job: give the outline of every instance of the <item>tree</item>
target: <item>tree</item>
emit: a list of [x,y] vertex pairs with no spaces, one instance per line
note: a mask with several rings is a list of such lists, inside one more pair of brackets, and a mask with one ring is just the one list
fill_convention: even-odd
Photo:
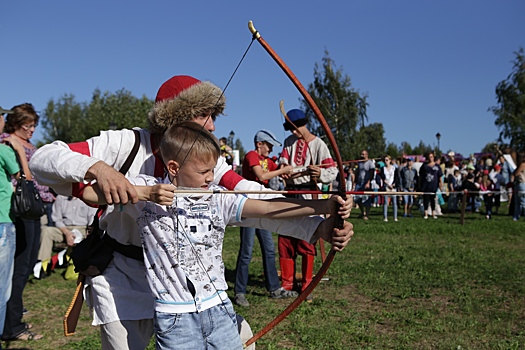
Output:
[[385,154],[390,156],[391,158],[395,159],[399,157],[399,150],[395,143],[391,142],[387,145],[386,149]]
[[89,104],[76,102],[73,94],[66,94],[55,102],[53,98],[49,101],[42,117],[43,136],[45,143],[60,140],[68,143],[82,141],[99,134],[101,130],[107,130],[113,127],[117,129],[147,126],[147,114],[153,105],[153,101],[144,96],[140,99],[136,98],[123,88],[115,93],[103,92],[96,88]]
[[384,136],[384,129],[383,124],[379,123],[374,123],[367,126],[363,126],[356,134],[355,138],[356,142],[356,146],[359,153],[354,155],[351,159],[359,159],[358,155],[360,155],[361,150],[367,150],[370,158],[374,158],[383,157],[385,154],[386,142]]
[[[362,148],[368,148],[368,144],[364,138],[358,137],[358,133],[359,129],[363,128],[367,119],[366,110],[368,105],[366,95],[362,95],[351,87],[351,81],[350,77],[344,74],[341,68],[338,68],[330,57],[328,51],[325,50],[325,55],[322,60],[322,65],[315,63],[314,74],[314,82],[309,84],[307,89],[314,100],[325,117],[339,148],[341,155],[344,160],[357,159]],[[314,113],[303,99],[302,106],[306,113],[310,129],[315,135],[324,135],[321,125],[314,116]],[[322,137],[325,141],[327,137]]]
[[518,151],[525,151],[525,62],[524,49],[520,47],[519,51],[515,52],[516,58],[514,62],[513,70],[506,80],[501,81],[496,87],[496,93],[498,105],[489,108],[496,116],[495,124],[500,131],[499,140],[502,143],[504,139],[508,140],[511,147]]
[[48,143],[57,140],[61,140],[67,143],[79,140],[83,136],[84,118],[83,114],[84,106],[76,101],[73,94],[66,94],[55,102],[52,98],[48,103],[44,111],[41,121],[42,127],[44,130],[43,135],[44,143]]

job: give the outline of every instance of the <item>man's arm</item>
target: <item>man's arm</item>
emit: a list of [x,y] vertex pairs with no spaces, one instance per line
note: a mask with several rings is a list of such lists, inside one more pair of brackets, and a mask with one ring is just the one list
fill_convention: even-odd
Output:
[[88,181],[96,179],[101,187],[109,203],[125,203],[130,200],[136,202],[136,194],[133,188],[125,178],[115,169],[120,169],[135,142],[135,137],[132,130],[121,130],[119,131],[104,131],[98,136],[85,141],[68,145],[60,141],[56,141],[40,148],[34,155],[29,163],[29,167],[40,184],[51,187],[58,193],[64,195],[74,195],[80,198],[83,189]]

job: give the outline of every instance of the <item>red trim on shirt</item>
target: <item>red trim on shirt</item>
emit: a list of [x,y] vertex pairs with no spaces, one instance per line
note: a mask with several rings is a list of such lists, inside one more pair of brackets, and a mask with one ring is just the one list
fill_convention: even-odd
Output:
[[[85,142],[81,142],[68,144],[68,146],[72,151],[89,156],[90,156],[90,152],[88,143],[84,141]],[[82,198],[83,191],[84,189],[87,185],[83,183],[72,183],[72,195],[78,198]]]
[[219,183],[219,185],[224,187],[228,189],[229,190],[234,190],[236,186],[243,178],[232,170],[228,170],[222,177]]

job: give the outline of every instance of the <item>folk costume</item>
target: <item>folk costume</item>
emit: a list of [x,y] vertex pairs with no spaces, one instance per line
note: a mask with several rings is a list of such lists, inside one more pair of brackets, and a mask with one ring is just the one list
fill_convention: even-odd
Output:
[[[290,165],[297,167],[304,167],[305,170],[308,165],[322,165],[321,170],[321,174],[317,181],[322,184],[329,184],[336,179],[338,171],[327,146],[321,139],[315,136],[312,140],[308,141],[291,134],[284,142],[283,148],[279,160],[279,164]],[[282,287],[287,290],[291,290],[294,288],[295,266],[295,262],[298,255],[302,256],[302,268],[301,291],[305,289],[311,281],[313,277],[313,272],[314,260],[316,253],[316,249],[314,244],[291,237],[279,235],[278,240],[278,248],[282,283]],[[286,190],[314,190],[318,189],[317,184],[309,175],[286,180]],[[306,125],[306,116],[301,110],[293,109],[287,113],[287,117],[291,120],[284,123],[285,130],[290,130],[294,128]],[[302,195],[303,198],[312,199],[312,195]]]

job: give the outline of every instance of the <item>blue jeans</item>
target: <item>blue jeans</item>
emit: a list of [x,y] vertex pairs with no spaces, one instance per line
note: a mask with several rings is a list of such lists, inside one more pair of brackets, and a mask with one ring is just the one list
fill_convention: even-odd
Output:
[[240,232],[240,247],[237,261],[236,272],[236,277],[234,290],[235,294],[246,294],[249,274],[248,268],[251,261],[255,235],[257,235],[261,248],[263,260],[263,266],[265,279],[266,289],[270,292],[274,291],[280,288],[280,284],[275,263],[275,245],[272,236],[272,232],[262,229],[246,227],[241,227]]
[[218,305],[201,312],[183,313],[175,314],[155,312],[155,318],[154,322],[157,350],[188,349],[197,349],[208,350],[215,349],[219,350],[228,349],[243,349],[237,326],[236,315],[230,300],[226,299],[223,304]]
[[16,231],[16,245],[14,267],[12,282],[12,293],[7,305],[5,323],[3,337],[7,339],[12,339],[26,330],[26,323],[22,322],[23,310],[23,302],[22,298],[23,292],[29,277],[32,273],[37,260],[37,256],[40,243],[41,226],[40,219],[32,220],[17,218],[15,223]]
[[[389,200],[392,204],[393,208],[393,213],[394,219],[397,219],[397,200],[396,196],[392,196],[386,195],[384,199],[383,210],[383,214],[385,219],[387,218],[388,210],[388,206]],[[385,192],[388,193],[388,192],[389,191]]]
[[5,322],[6,306],[11,294],[12,278],[14,267],[14,259],[16,243],[16,233],[14,223],[0,223],[0,338],[2,334]]
[[518,220],[520,218],[521,212],[525,207],[525,183],[517,183],[514,187],[515,204],[514,215],[513,214],[514,219]]

